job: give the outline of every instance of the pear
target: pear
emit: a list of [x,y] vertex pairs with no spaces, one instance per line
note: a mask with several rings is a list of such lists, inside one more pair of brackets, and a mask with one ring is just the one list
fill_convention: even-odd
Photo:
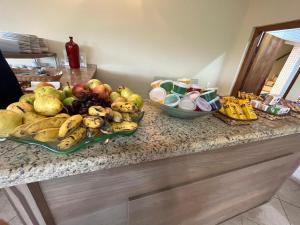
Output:
[[35,99],[35,94],[31,93],[32,94],[26,94],[21,96],[19,100],[19,102],[23,102],[33,105],[33,103]]
[[128,88],[126,87],[122,89],[120,93],[121,96],[127,99],[129,96],[133,94],[133,92]]
[[7,137],[14,129],[22,124],[22,120],[24,118],[18,113],[12,111],[6,110],[0,110],[0,137]]
[[36,98],[34,102],[34,108],[36,112],[42,115],[47,116],[54,116],[60,112],[63,108],[63,104],[62,103],[57,97],[50,95],[43,95],[41,96]]
[[59,91],[52,87],[48,86],[42,86],[44,87],[40,87],[35,90],[35,98],[37,98],[44,95],[50,95],[55,97],[59,99],[63,98],[62,97],[60,91]]
[[110,97],[110,99],[113,103],[119,96],[120,98],[120,94],[117,92],[111,92]]
[[128,101],[132,103],[139,109],[141,109],[143,107],[144,101],[142,97],[140,95],[136,94],[134,94],[130,95],[127,99]]
[[27,112],[33,111],[33,106],[31,104],[23,102],[16,102],[11,104],[5,109],[18,113],[23,116],[24,113]]

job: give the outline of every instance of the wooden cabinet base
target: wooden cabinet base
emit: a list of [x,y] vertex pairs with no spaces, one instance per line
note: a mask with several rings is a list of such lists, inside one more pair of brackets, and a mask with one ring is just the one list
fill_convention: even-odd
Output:
[[[282,184],[293,172],[300,163],[299,140],[300,134],[259,142],[247,144],[211,151],[129,166],[99,171],[91,173],[51,180],[28,185],[27,198],[31,201],[36,201],[34,205],[38,215],[44,220],[44,224],[70,225],[79,224],[92,225],[96,224],[107,225],[123,225],[127,224],[134,225],[192,225],[196,224],[211,225],[219,223],[268,201],[276,192]],[[16,203],[21,204],[18,198],[16,197]],[[9,190],[18,187],[8,188]]]

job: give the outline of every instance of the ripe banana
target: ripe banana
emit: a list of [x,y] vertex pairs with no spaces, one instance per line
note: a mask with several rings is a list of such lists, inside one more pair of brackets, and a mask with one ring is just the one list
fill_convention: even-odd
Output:
[[81,140],[86,137],[86,128],[80,127],[79,127],[69,136],[62,140],[57,146],[60,150],[65,150],[69,148],[77,143]]
[[112,128],[114,132],[131,131],[132,131],[136,130],[138,126],[137,123],[133,122],[130,122],[124,121],[120,123],[117,123],[113,122],[112,124]]
[[24,137],[28,134],[26,132],[27,127],[31,124],[26,123],[28,124],[23,124],[15,128],[10,135],[14,137]]
[[61,113],[54,116],[56,117],[65,118],[69,118],[70,116],[70,115],[65,113]]
[[22,115],[26,112],[27,112],[33,111],[33,106],[28,103],[22,102],[17,102],[13,103],[9,105],[8,105],[6,109],[12,111],[13,111]]
[[42,130],[38,131],[34,137],[32,137],[36,140],[43,142],[52,142],[57,141],[58,136],[59,128],[49,128]]
[[64,137],[71,133],[73,131],[80,126],[81,122],[82,122],[83,118],[80,114],[72,116],[65,120],[65,121],[61,126],[59,130],[59,137],[63,138]]
[[25,129],[27,134],[29,135],[33,135],[37,133],[38,131],[43,130],[49,128],[57,128],[61,127],[61,125],[65,122],[66,118],[51,117],[47,118],[41,119],[31,124]]
[[83,119],[83,123],[86,127],[93,128],[99,128],[104,122],[104,121],[101,117],[93,116],[88,116]]
[[91,106],[88,110],[89,115],[93,116],[97,116],[104,117],[108,114],[107,113],[106,109],[101,106]]
[[46,116],[40,115],[36,113],[32,112],[25,112],[23,118],[23,122],[26,124],[32,123],[44,118],[46,118]]
[[113,112],[113,121],[116,122],[122,122],[123,118],[122,114],[120,112],[114,111]]
[[116,111],[123,112],[127,113],[134,112],[136,108],[135,105],[129,102],[114,102],[113,104],[112,102],[111,108]]
[[123,120],[129,122],[133,121],[132,120],[132,119],[129,113],[122,113]]

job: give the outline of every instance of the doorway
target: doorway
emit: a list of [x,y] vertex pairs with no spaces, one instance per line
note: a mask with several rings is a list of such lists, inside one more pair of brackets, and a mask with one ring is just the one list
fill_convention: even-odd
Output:
[[[254,28],[253,35],[243,62],[236,81],[231,93],[231,95],[236,96],[238,95],[238,91],[250,92],[258,95],[262,93],[268,94],[268,93],[280,95],[284,97],[287,97],[291,91],[294,92],[293,88],[294,84],[300,84],[300,80],[298,80],[300,64],[300,20],[259,27]],[[297,56],[299,48],[299,56]]]

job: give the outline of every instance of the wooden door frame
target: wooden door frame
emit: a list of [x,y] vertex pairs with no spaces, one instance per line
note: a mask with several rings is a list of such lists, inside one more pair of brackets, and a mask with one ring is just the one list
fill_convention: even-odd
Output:
[[246,78],[252,63],[257,53],[257,47],[263,37],[264,33],[270,31],[287,29],[300,28],[300,20],[296,20],[292,21],[286,22],[256,27],[255,26],[251,40],[242,64],[238,74],[238,76],[232,89],[231,94],[231,95],[236,96],[238,95],[238,92],[242,87]]

